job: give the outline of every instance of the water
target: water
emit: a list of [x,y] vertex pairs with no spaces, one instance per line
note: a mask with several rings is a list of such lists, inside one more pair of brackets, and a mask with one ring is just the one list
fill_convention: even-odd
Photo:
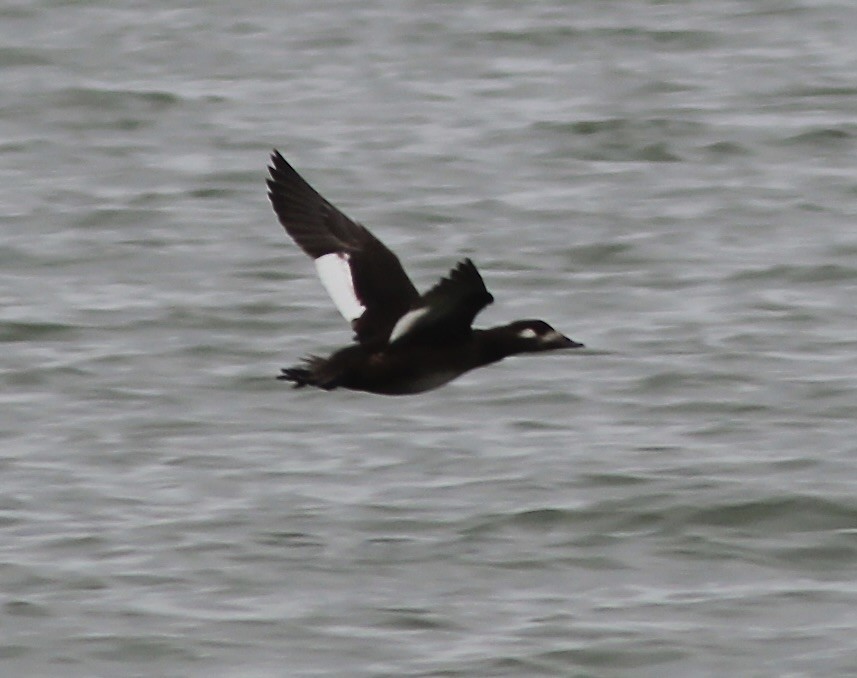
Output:
[[[857,674],[857,331],[856,9],[849,3],[800,0],[690,3],[605,2],[353,3],[56,2],[24,0],[0,8],[0,219],[2,407],[0,411],[0,674],[30,676],[837,676]],[[281,233],[264,195],[265,163],[276,146],[329,198],[396,249],[418,287],[425,289],[464,255],[474,257],[497,301],[478,320],[483,326],[523,317],[542,317],[589,348],[571,355],[512,359],[469,375],[441,390],[408,399],[288,390],[272,376],[305,353],[341,346],[350,336],[301,252]]]

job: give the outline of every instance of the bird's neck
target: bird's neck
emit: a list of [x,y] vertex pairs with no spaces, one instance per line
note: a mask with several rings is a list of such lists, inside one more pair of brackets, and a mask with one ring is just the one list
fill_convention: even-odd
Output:
[[474,330],[480,355],[484,365],[490,364],[501,360],[509,356],[520,352],[519,340],[513,336],[509,336],[505,326],[499,326],[480,330]]

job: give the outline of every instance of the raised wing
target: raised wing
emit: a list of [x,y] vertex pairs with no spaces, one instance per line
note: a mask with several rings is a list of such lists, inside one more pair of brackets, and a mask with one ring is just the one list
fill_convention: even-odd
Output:
[[486,306],[493,302],[493,297],[488,291],[481,276],[470,258],[462,261],[444,278],[421,297],[417,306],[400,318],[393,328],[389,342],[393,344],[420,343],[438,345],[453,343],[465,339],[471,331],[471,325],[477,314]]
[[315,262],[318,274],[340,313],[350,322],[360,343],[385,341],[398,320],[420,301],[419,295],[394,253],[364,227],[348,218],[310,186],[275,149],[271,157],[270,177],[267,181],[271,203],[280,222],[291,237]]

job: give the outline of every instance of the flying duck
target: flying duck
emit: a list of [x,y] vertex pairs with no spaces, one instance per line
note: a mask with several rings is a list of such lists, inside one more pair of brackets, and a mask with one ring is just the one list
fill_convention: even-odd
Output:
[[267,184],[272,206],[282,226],[303,251],[314,260],[319,277],[340,313],[351,323],[355,342],[326,357],[310,355],[298,366],[282,369],[278,379],[293,383],[294,387],[314,386],[326,390],[341,388],[387,395],[418,394],[441,386],[467,372],[517,354],[583,347],[540,320],[521,320],[488,329],[475,329],[470,326],[478,313],[494,300],[470,258],[461,261],[433,287],[420,296],[395,254],[362,225],[350,219],[311,187],[276,150],[272,153]]

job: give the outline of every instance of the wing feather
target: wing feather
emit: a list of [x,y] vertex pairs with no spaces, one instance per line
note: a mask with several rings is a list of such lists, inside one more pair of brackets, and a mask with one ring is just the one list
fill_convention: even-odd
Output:
[[473,262],[468,258],[458,263],[449,274],[422,296],[418,305],[400,318],[393,328],[390,338],[390,344],[420,343],[438,345],[454,343],[463,340],[470,334],[473,321],[478,313],[486,306],[493,302],[493,297],[487,289],[482,278]]
[[272,154],[267,183],[269,197],[280,223],[304,252],[314,259],[321,279],[338,309],[351,324],[360,343],[386,341],[397,321],[420,300],[419,294],[408,277],[396,255],[362,225],[350,219],[313,189],[276,150]]

